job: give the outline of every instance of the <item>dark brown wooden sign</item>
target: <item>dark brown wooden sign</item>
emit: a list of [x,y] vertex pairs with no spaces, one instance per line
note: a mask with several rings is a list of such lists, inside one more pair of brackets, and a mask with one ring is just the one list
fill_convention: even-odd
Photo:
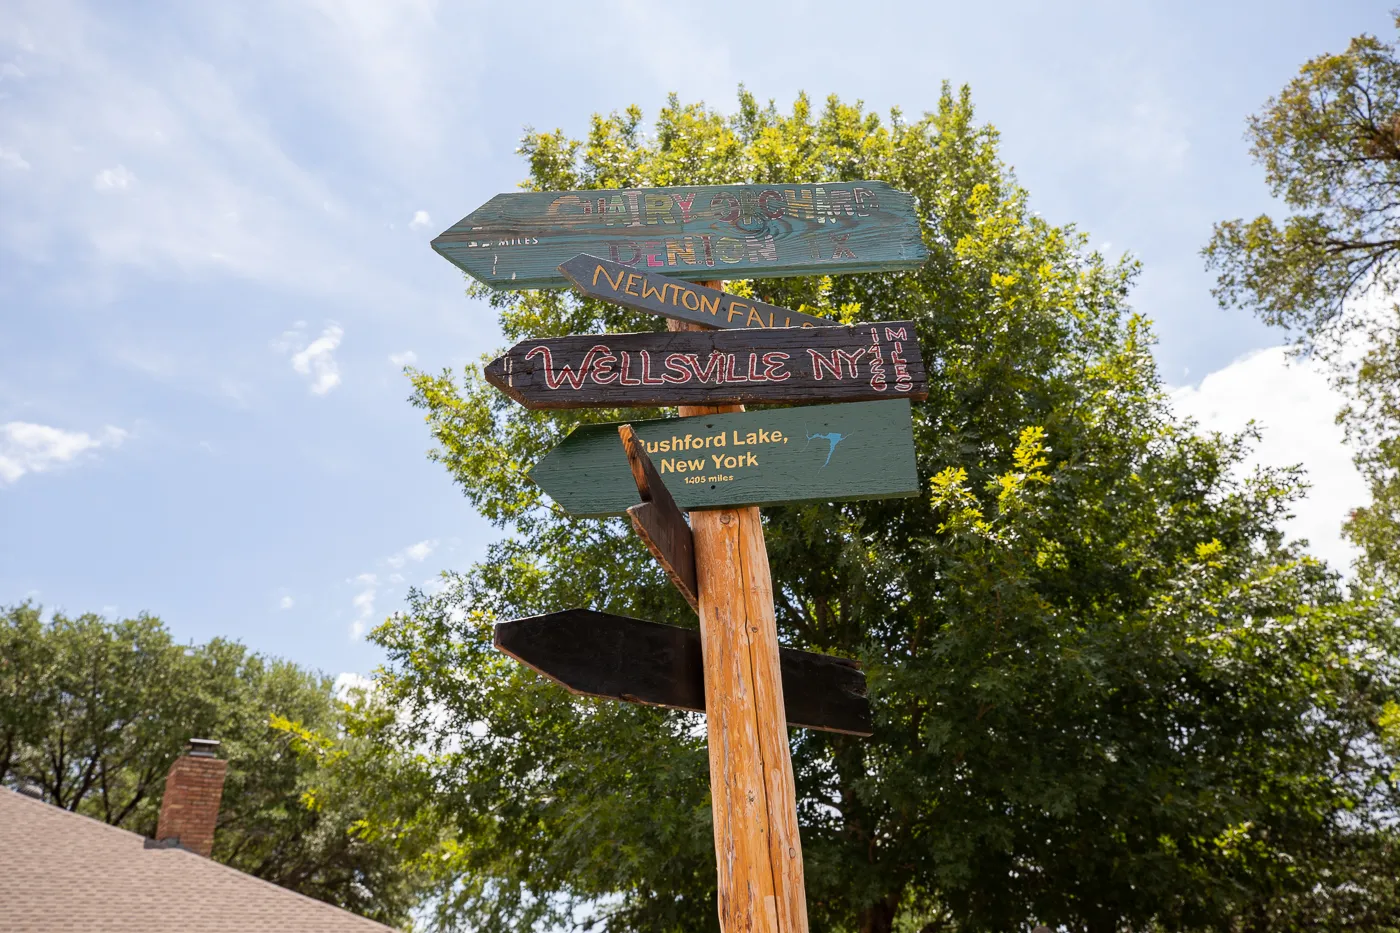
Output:
[[648,189],[500,193],[434,239],[432,248],[470,275],[494,287],[512,289],[555,288],[569,284],[556,267],[579,253],[601,255],[626,265],[690,280],[773,277],[918,269],[929,255],[922,241],[922,219],[912,196],[878,181],[837,181],[793,184],[696,186]]
[[547,409],[762,403],[846,402],[902,398],[921,400],[928,395],[927,378],[913,322],[896,321],[857,325],[737,331],[677,331],[608,335],[576,335],[523,341],[485,367],[486,379],[528,409]]
[[661,479],[647,453],[643,442],[638,438],[630,425],[620,425],[618,431],[642,502],[627,510],[634,529],[691,607],[698,610],[698,593],[693,539],[690,527]]
[[[705,708],[702,649],[699,631],[584,609],[574,609],[500,623],[495,626],[495,647],[577,694],[704,712]],[[863,736],[873,732],[864,674],[855,661],[781,647],[780,654],[783,700],[789,725]]]
[[558,270],[584,295],[605,300],[629,308],[719,329],[744,329],[829,326],[837,323],[831,319],[810,315],[736,295],[715,288],[684,282],[589,255],[580,255],[560,265]]

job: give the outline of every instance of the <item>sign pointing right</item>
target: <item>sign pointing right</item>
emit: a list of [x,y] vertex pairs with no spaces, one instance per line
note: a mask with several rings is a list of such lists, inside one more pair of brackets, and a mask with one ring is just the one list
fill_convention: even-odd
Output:
[[484,368],[485,378],[528,409],[818,402],[863,401],[893,398],[925,399],[929,390],[913,321],[892,321],[848,326],[796,327],[757,330],[714,330],[601,335],[575,335],[522,341]]
[[[920,491],[913,445],[910,401],[896,400],[812,406],[631,422],[678,507],[684,510],[816,500],[827,501],[914,496]],[[571,516],[596,517],[624,514],[638,499],[636,485],[615,424],[581,425],[531,469],[529,476]]]

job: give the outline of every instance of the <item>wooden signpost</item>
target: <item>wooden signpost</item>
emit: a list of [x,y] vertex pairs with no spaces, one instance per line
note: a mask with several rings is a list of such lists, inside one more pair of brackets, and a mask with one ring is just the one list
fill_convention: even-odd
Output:
[[750,278],[916,269],[928,258],[912,197],[879,181],[858,181],[768,185],[685,186],[672,188],[508,193],[497,195],[431,241],[437,253],[485,284],[510,289],[557,288],[569,285],[557,266],[583,252],[626,265],[683,279]]
[[847,326],[569,336],[522,341],[484,368],[487,380],[528,409],[764,403],[848,402],[895,398],[922,400],[928,395],[926,374],[912,321],[899,321]]
[[[914,454],[909,401],[893,400],[718,414],[631,422],[679,507],[686,510],[805,501],[832,501],[910,496],[920,493]],[[637,502],[637,490],[614,424],[579,426],[529,471],[529,476],[569,514],[582,517],[620,515]]]
[[642,503],[627,508],[627,513],[636,531],[676,587],[693,609],[698,609],[698,592],[692,534],[690,528],[645,450],[645,443],[637,437],[631,425],[621,425],[618,431]]
[[[697,630],[582,609],[573,609],[496,624],[496,647],[576,694],[703,712],[705,704],[701,635]],[[779,651],[787,723],[792,726],[864,736],[871,735],[872,727],[864,673],[854,661],[782,647]]]
[[835,321],[794,311],[753,299],[729,294],[720,289],[680,281],[648,271],[589,255],[580,255],[560,265],[557,269],[584,295],[605,300],[618,305],[668,318],[721,329],[747,329],[832,326]]
[[[706,712],[720,922],[723,933],[808,933],[788,724],[868,736],[873,728],[862,675],[854,662],[780,648],[759,504],[918,495],[910,403],[928,394],[923,362],[911,321],[832,327],[829,321],[723,292],[721,275],[750,278],[916,269],[927,256],[913,198],[882,183],[863,181],[502,194],[432,241],[438,253],[488,285],[517,289],[575,286],[586,295],[667,317],[669,333],[562,337],[524,341],[487,367],[487,379],[528,408],[679,406],[680,418],[578,427],[531,470],[530,477],[566,511],[579,516],[628,515],[642,540],[698,615],[700,632],[578,609],[503,623],[496,630],[497,647],[575,692]],[[741,403],[842,402],[744,413]],[[676,280],[710,280],[696,287]]]

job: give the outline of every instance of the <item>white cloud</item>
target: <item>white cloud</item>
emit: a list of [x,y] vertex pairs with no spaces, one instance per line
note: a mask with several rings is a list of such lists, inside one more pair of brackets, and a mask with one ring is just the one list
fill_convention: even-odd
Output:
[[1310,551],[1338,569],[1345,569],[1357,555],[1354,548],[1340,536],[1341,527],[1352,509],[1369,500],[1366,485],[1351,460],[1351,450],[1345,446],[1344,431],[1334,420],[1346,399],[1332,388],[1319,364],[1290,360],[1284,347],[1275,347],[1256,351],[1205,377],[1198,386],[1175,389],[1170,397],[1177,413],[1198,420],[1201,430],[1239,431],[1253,418],[1261,430],[1262,438],[1247,466],[1285,467],[1302,464],[1312,485],[1305,500],[1295,505],[1295,515],[1284,525],[1290,535],[1310,541]]
[[410,350],[389,354],[388,360],[391,364],[397,367],[412,365],[418,360],[415,352]]
[[373,691],[375,683],[372,678],[353,672],[343,672],[335,678],[333,689],[334,695],[343,702],[347,702],[352,699],[355,693],[362,692],[367,693]]
[[136,176],[122,165],[117,165],[116,167],[102,170],[94,178],[93,185],[94,189],[99,191],[120,190],[125,190],[130,188],[136,180]]
[[298,321],[291,330],[284,332],[280,338],[272,342],[273,349],[280,353],[289,353],[293,370],[309,379],[311,393],[324,396],[341,383],[341,378],[334,352],[339,346],[344,334],[343,328],[335,322],[328,322],[318,338],[306,342],[305,322]]
[[288,595],[283,595],[279,601],[279,609],[286,610],[293,608],[294,604],[294,599]]
[[21,154],[17,151],[0,145],[0,165],[4,165],[17,170],[25,170],[31,167],[29,162],[23,158]]
[[386,559],[389,566],[396,569],[403,567],[408,560],[419,562],[424,560],[433,553],[438,544],[436,539],[419,541]]
[[412,220],[408,223],[411,229],[417,229],[430,226],[432,222],[430,216],[427,211],[419,210],[414,213]]
[[119,445],[128,435],[124,430],[109,426],[96,436],[84,432],[70,431],[44,425],[16,421],[0,425],[0,484],[14,483],[26,473],[46,471],[72,461],[86,452]]
[[370,619],[374,614],[377,595],[377,587],[369,586],[356,594],[352,600],[352,605],[356,612],[356,617],[350,626],[350,638],[354,640],[359,639],[364,633]]

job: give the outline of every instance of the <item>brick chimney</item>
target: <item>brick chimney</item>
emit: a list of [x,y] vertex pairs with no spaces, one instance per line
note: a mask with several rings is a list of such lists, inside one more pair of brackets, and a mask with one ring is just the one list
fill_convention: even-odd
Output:
[[158,842],[173,842],[188,850],[206,857],[210,857],[228,762],[216,757],[215,751],[220,743],[214,739],[190,739],[188,751],[173,763],[166,780],[156,836]]

